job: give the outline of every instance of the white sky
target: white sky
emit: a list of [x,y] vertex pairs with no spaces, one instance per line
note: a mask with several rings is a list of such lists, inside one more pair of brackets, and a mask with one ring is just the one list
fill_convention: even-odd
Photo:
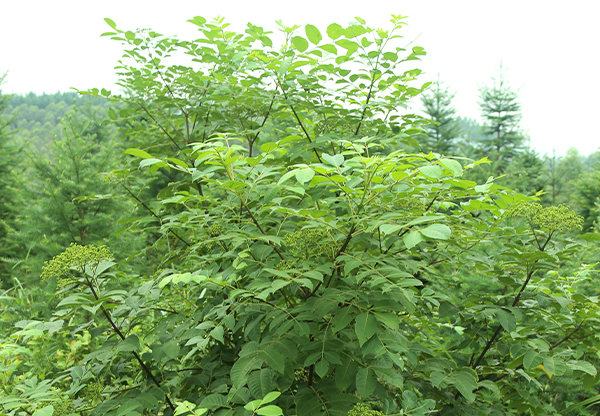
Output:
[[576,147],[584,156],[599,149],[600,129],[592,127],[598,121],[600,89],[600,25],[597,20],[600,13],[600,1],[499,0],[394,0],[388,1],[272,0],[175,0],[167,1],[143,0],[49,1],[3,0],[0,15],[0,74],[8,71],[6,83],[0,87],[4,93],[15,93],[68,91],[70,87],[114,89],[114,67],[123,53],[120,43],[99,35],[111,30],[102,18],[110,17],[120,29],[150,28],[160,33],[193,40],[196,27],[185,21],[198,14],[210,20],[218,15],[224,16],[234,30],[243,31],[247,21],[276,32],[275,20],[281,19],[287,25],[312,23],[324,31],[329,23],[346,24],[357,16],[364,18],[370,27],[390,28],[390,14],[408,15],[407,26],[403,31],[404,43],[418,39],[411,45],[424,47],[428,55],[414,65],[425,72],[420,78],[423,82],[439,78],[456,93],[455,105],[459,115],[479,119],[478,87],[492,82],[502,60],[509,85],[519,92],[523,116],[521,125],[531,138],[530,145],[541,153],[563,155],[569,147]]

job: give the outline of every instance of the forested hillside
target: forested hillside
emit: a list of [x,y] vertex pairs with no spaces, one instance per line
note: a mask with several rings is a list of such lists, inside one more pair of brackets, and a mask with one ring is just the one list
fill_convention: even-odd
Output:
[[[598,277],[600,229],[600,152],[585,156],[572,149],[565,155],[538,155],[522,129],[520,100],[501,72],[480,90],[481,121],[460,117],[452,88],[441,81],[428,82],[417,67],[424,48],[403,49],[394,42],[405,21],[393,15],[391,28],[373,30],[361,19],[346,27],[333,23],[322,32],[314,26],[278,28],[286,35],[284,45],[274,45],[266,29],[249,24],[245,33],[229,32],[223,20],[190,19],[199,31],[200,41],[173,40],[150,30],[124,31],[108,18],[109,36],[125,45],[119,91],[97,90],[26,96],[0,94],[0,415],[295,415],[300,416],[457,415],[600,415],[600,284]],[[183,52],[192,59],[188,65],[171,65],[167,56]]]

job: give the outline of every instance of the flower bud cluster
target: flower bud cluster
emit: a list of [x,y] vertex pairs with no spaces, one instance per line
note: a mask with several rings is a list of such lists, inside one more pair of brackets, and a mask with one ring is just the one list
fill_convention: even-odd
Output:
[[224,228],[219,224],[214,224],[207,230],[207,234],[211,237],[216,237],[222,234],[224,230]]
[[100,382],[94,381],[89,383],[82,391],[82,396],[88,401],[94,403],[102,400],[102,393],[105,386]]
[[82,271],[84,266],[93,264],[97,264],[102,261],[113,259],[108,247],[104,246],[85,245],[85,246],[74,243],[70,243],[72,244],[62,253],[56,256],[51,260],[44,263],[41,276],[43,280],[53,277],[58,277],[69,276],[69,272],[72,268],[76,268]]
[[328,236],[326,232],[313,229],[306,229],[285,235],[284,239],[285,245],[290,252],[296,257],[302,260],[307,260],[322,257],[320,256],[332,257],[334,254],[334,246],[328,240]]
[[51,403],[54,408],[54,412],[52,414],[56,416],[65,415],[76,414],[77,412],[73,399],[68,396],[60,394],[58,401]]
[[516,217],[521,216],[527,218],[536,228],[562,232],[568,231],[574,228],[578,229],[582,229],[583,219],[581,216],[575,214],[569,207],[564,204],[554,207],[543,208],[541,204],[537,203],[519,203],[509,208],[505,214],[509,217]]
[[348,416],[383,416],[383,412],[377,411],[371,409],[366,405],[361,403],[357,403],[348,413]]
[[295,266],[296,262],[292,261],[281,260],[275,267],[276,270],[282,271],[286,271],[291,269]]

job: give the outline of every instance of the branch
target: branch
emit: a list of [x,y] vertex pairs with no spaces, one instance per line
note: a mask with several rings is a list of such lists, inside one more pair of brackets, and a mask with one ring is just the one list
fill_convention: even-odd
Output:
[[[577,327],[567,335],[564,337],[559,341],[553,345],[549,347],[549,351],[550,351],[571,338],[581,327],[584,322],[583,320]],[[493,382],[496,382],[504,378],[509,375],[508,373],[504,373],[493,380]],[[515,370],[521,369],[525,365],[521,364],[519,366],[515,367]]]
[[[502,329],[502,327],[500,324],[490,339],[486,344],[485,348],[479,356],[476,362],[471,366],[474,370],[483,359],[485,355],[499,334]],[[522,286],[511,306],[513,307],[517,304],[520,299],[521,295],[526,287],[532,276],[535,270],[530,270],[527,277]]]
[[157,126],[171,141],[177,148],[181,152],[181,148],[173,138],[158,122],[154,116],[147,110],[141,102],[136,102],[146,113],[152,120]]
[[[134,356],[140,365],[143,369],[148,375],[159,389],[161,389],[161,385],[148,368],[140,357],[135,351],[131,351]],[[126,337],[124,335],[116,325],[106,310],[103,305],[100,305],[102,311],[105,317],[119,337],[124,341]],[[91,291],[97,302],[99,297],[94,288],[87,275],[85,277],[87,284]],[[170,408],[175,412],[175,408],[170,400],[167,394],[165,392],[165,398]]]
[[365,116],[367,109],[367,107],[371,98],[372,90],[375,80],[375,73],[373,73],[373,77],[369,90],[365,104],[359,123],[355,132],[355,135],[358,135],[361,126]]
[[[252,220],[257,227],[263,235],[268,235],[263,229],[247,205],[242,198],[238,196],[242,204],[245,208],[249,214]],[[286,260],[275,244],[269,240],[269,245],[271,245],[282,261],[283,259],[284,263]],[[282,294],[290,306],[292,306],[292,304],[285,294],[283,288],[279,290]],[[305,291],[303,287],[298,287],[303,294],[308,297],[307,293]]]
[[[312,140],[311,140],[309,135],[299,117],[294,107],[291,103],[288,103],[288,104],[294,115],[297,121],[307,138],[310,144],[311,143],[312,145]],[[285,91],[281,85],[279,84],[278,79],[276,82],[279,87],[284,95],[284,97],[288,102],[288,97]],[[316,149],[314,147],[313,149],[319,162],[323,163]]]
[[[119,183],[134,199],[148,211],[156,218],[162,223],[162,221],[160,217],[154,213],[154,211],[150,208],[142,201],[130,190],[120,181],[119,182]],[[169,233],[170,232],[177,238],[187,246],[191,248],[191,244],[186,241],[170,228],[168,228]]]
[[[274,94],[271,102],[267,112],[261,125],[260,128],[264,127],[265,124],[270,114],[276,95],[277,94]],[[260,134],[260,130],[259,130],[254,137],[250,143],[249,150],[249,157],[252,157],[252,148],[253,144],[256,140]]]
[[[352,235],[356,228],[356,224],[352,224],[351,228],[343,244],[335,255],[332,261],[333,264],[339,255],[346,249],[352,237]],[[322,283],[323,282],[319,282],[312,292],[307,295],[307,299],[315,294],[316,292],[320,287]],[[332,272],[325,287],[327,288],[329,285],[335,272],[336,268],[333,268]]]

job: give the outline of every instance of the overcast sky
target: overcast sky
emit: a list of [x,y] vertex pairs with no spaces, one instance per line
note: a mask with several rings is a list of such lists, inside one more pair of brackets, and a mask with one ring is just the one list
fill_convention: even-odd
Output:
[[330,0],[270,1],[251,0],[189,1],[123,0],[75,1],[3,1],[0,16],[0,74],[8,71],[6,83],[1,87],[4,93],[53,92],[97,87],[111,89],[116,79],[114,68],[122,54],[121,44],[99,34],[111,30],[102,18],[109,17],[122,29],[150,28],[160,33],[192,40],[195,36],[195,26],[185,21],[197,15],[210,19],[219,15],[225,17],[232,29],[242,31],[248,21],[275,32],[275,21],[281,18],[286,25],[312,23],[324,31],[329,23],[346,24],[357,16],[364,18],[370,27],[390,28],[390,14],[408,16],[403,42],[424,47],[428,55],[416,66],[423,69],[422,82],[439,78],[456,93],[455,104],[460,116],[479,119],[478,88],[490,84],[502,61],[510,87],[519,92],[523,116],[521,124],[530,137],[530,145],[541,154],[563,155],[569,147],[576,147],[584,156],[599,149],[600,129],[593,126],[598,122],[600,89],[599,69],[600,57],[600,1],[481,0],[473,1],[451,0],[334,1]]

